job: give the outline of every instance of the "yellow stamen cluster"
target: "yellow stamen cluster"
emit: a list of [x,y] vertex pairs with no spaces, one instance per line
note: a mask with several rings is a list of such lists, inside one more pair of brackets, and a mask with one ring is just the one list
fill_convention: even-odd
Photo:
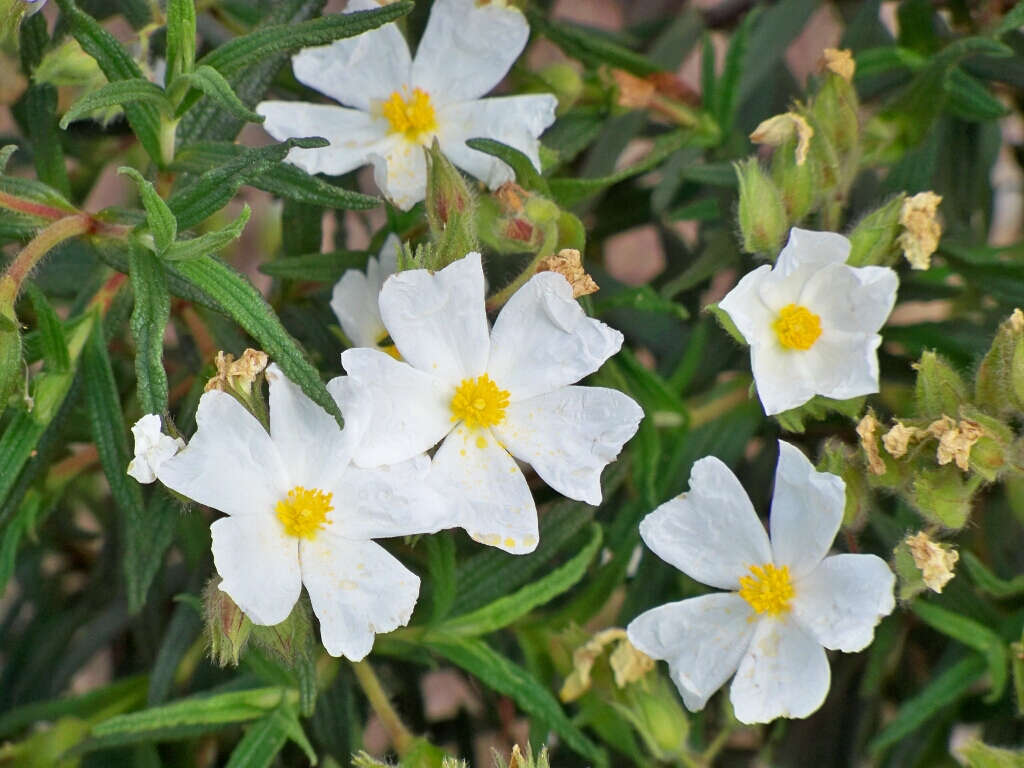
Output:
[[805,307],[791,303],[780,310],[773,326],[781,345],[788,349],[804,351],[810,349],[820,336],[822,332],[820,317]]
[[419,88],[414,88],[411,95],[407,99],[398,91],[393,92],[381,108],[383,116],[389,121],[392,133],[401,133],[411,141],[419,141],[427,135],[436,131],[438,126],[435,111],[428,93]]
[[500,388],[486,373],[474,379],[466,378],[459,384],[451,401],[452,422],[462,421],[470,428],[495,426],[503,422],[509,402],[509,392]]
[[295,486],[288,493],[286,498],[278,502],[275,508],[276,515],[288,535],[309,540],[313,540],[321,527],[328,522],[327,514],[334,509],[331,503],[333,494],[324,492],[318,489],[307,489],[302,486]]
[[794,596],[794,591],[787,566],[777,567],[770,563],[760,566],[750,566],[751,575],[740,578],[740,589],[738,593],[758,614],[778,615],[789,610],[791,600]]

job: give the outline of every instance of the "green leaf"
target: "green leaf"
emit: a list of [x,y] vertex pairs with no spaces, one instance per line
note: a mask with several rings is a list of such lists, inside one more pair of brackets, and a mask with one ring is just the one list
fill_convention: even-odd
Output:
[[53,85],[42,83],[35,83],[28,88],[23,98],[27,127],[27,136],[32,140],[33,158],[39,180],[52,186],[65,195],[70,195],[70,186],[61,139],[57,126],[56,114],[58,102],[57,90]]
[[661,135],[655,141],[653,147],[646,157],[634,165],[612,174],[595,178],[558,178],[550,180],[549,185],[553,197],[562,206],[569,207],[612,185],[655,168],[667,157],[685,145],[691,135],[688,131],[679,130]]
[[298,720],[296,710],[283,702],[278,707],[249,727],[243,737],[232,752],[227,764],[227,768],[265,768],[271,764],[288,739],[292,739],[304,749],[311,764],[317,765],[317,757],[306,737]]
[[43,292],[32,282],[28,282],[25,289],[31,300],[36,317],[42,356],[47,370],[60,373],[69,371],[71,367],[70,358],[62,324],[56,313]]
[[35,702],[6,711],[0,718],[0,738],[6,739],[24,728],[43,721],[52,721],[69,716],[85,718],[96,712],[130,708],[137,705],[145,700],[146,678],[143,674],[125,678],[85,694]]
[[149,588],[162,567],[165,553],[172,543],[181,508],[181,503],[161,486],[153,490],[140,518],[127,518],[124,530],[124,567],[128,584],[129,609],[135,612],[144,606]]
[[130,274],[134,297],[134,306],[130,323],[131,332],[136,346],[135,365],[140,404],[145,413],[164,414],[168,409],[168,385],[166,372],[163,366],[163,338],[170,314],[170,300],[163,266],[155,255],[143,248],[134,248],[130,255]]
[[1003,117],[1009,113],[1008,108],[992,95],[981,81],[965,72],[959,67],[954,67],[947,73],[944,88],[948,97],[947,108],[957,116],[967,121],[982,122],[993,120]]
[[1000,37],[1008,32],[1015,30],[1024,24],[1024,2],[1018,2],[1015,6],[1004,15],[1000,23],[992,33],[993,37]]
[[919,599],[912,603],[911,608],[916,615],[936,630],[981,653],[986,660],[991,681],[991,692],[985,699],[989,704],[997,701],[1002,695],[1008,680],[1008,660],[1007,645],[997,633],[980,623],[931,603]]
[[17,551],[21,540],[24,534],[33,528],[41,506],[41,497],[37,491],[29,491],[20,505],[17,512],[8,522],[4,528],[0,545],[0,592],[3,592],[14,573]]
[[206,233],[192,239],[179,241],[171,245],[163,255],[167,261],[183,261],[197,258],[204,255],[216,253],[240,237],[251,214],[250,207],[246,204],[241,212],[234,222],[219,230]]
[[454,600],[457,588],[455,545],[451,535],[443,533],[425,537],[424,542],[428,557],[428,569],[430,577],[428,584],[431,609],[431,621],[436,622],[448,615]]
[[203,630],[202,622],[195,608],[186,602],[179,600],[160,642],[160,646],[150,674],[146,704],[152,706],[163,703],[170,693],[180,663]]
[[492,139],[484,138],[471,138],[466,140],[466,145],[473,149],[498,158],[510,166],[515,173],[517,183],[529,190],[535,191],[543,195],[550,195],[547,182],[536,169],[530,159],[524,153],[517,149]]
[[574,24],[553,22],[544,15],[531,9],[528,13],[531,29],[551,40],[568,55],[590,66],[612,66],[620,68],[639,76],[651,75],[658,72],[662,69],[648,58],[612,41],[607,34],[597,30]]
[[473,638],[432,636],[427,646],[476,677],[490,689],[510,697],[525,711],[551,727],[565,741],[566,745],[598,766],[608,766],[608,760],[603,750],[588,738],[565,714],[558,702],[546,687],[526,670],[492,649],[481,640]]
[[978,588],[999,599],[1012,598],[1024,594],[1024,574],[1019,574],[1008,580],[1000,578],[987,568],[977,556],[965,549],[961,554],[961,558],[969,573]]
[[[135,61],[125,48],[93,18],[79,9],[73,0],[56,0],[72,34],[86,52],[96,60],[101,70],[110,82],[138,79],[142,79],[142,73]],[[157,164],[162,164],[160,141],[160,119],[158,111],[151,103],[137,101],[125,105],[125,114],[135,134],[146,151]]]
[[913,50],[895,45],[888,45],[857,52],[856,57],[856,66],[854,78],[857,82],[876,76],[892,72],[905,70],[916,71],[927,62],[927,58]]
[[745,66],[751,29],[760,17],[761,8],[756,6],[745,17],[733,36],[726,57],[722,74],[715,86],[712,110],[715,120],[726,136],[731,131],[739,98],[739,89],[741,76],[745,70]]
[[257,340],[263,349],[291,380],[298,384],[309,397],[334,416],[341,418],[337,404],[328,392],[317,370],[307,359],[298,345],[285,330],[277,316],[263,297],[244,277],[221,262],[208,256],[174,263],[174,269],[189,281],[220,304],[224,311]]
[[194,87],[210,97],[212,101],[240,120],[251,122],[262,123],[265,118],[245,106],[234,92],[231,86],[217,70],[207,65],[200,65],[192,72],[183,74],[172,83],[172,88],[177,88],[183,85]]
[[160,87],[141,77],[110,82],[95,90],[85,94],[72,105],[60,120],[60,127],[65,130],[69,124],[98,110],[138,103],[150,104],[165,114],[170,112],[170,105],[164,92]]
[[303,48],[328,44],[336,40],[356,36],[396,20],[409,13],[414,4],[408,0],[402,0],[375,10],[330,15],[294,24],[273,26],[259,29],[247,35],[233,39],[215,49],[199,60],[198,64],[211,66],[225,76],[260,62],[264,58],[274,53],[298,51]]
[[260,264],[259,269],[263,273],[280,279],[301,280],[334,284],[348,269],[365,270],[370,253],[358,251],[335,251],[324,253],[316,253],[274,260]]
[[1014,750],[999,748],[987,745],[977,739],[973,739],[966,744],[956,748],[956,752],[965,760],[968,768],[1022,768],[1024,764],[1024,750]]
[[[69,213],[77,213],[76,208],[56,190],[41,182],[31,179],[6,175],[0,175],[0,192],[49,207],[53,207]],[[41,212],[35,218],[48,223],[51,219],[48,212]]]
[[194,0],[168,0],[166,8],[166,54],[167,72],[166,83],[172,83],[179,75],[192,71],[196,49],[196,12]]
[[[250,185],[284,198],[309,205],[338,209],[368,209],[380,204],[379,198],[355,192],[329,183],[289,163],[283,163],[267,169],[257,177],[247,180]],[[173,169],[201,173],[234,160],[245,152],[247,148],[228,142],[202,142],[180,149],[176,155]]]
[[624,308],[671,315],[679,320],[686,320],[690,315],[684,306],[663,297],[648,285],[627,288],[612,295],[596,297],[593,303],[595,314],[600,315],[610,310]]
[[167,204],[159,195],[152,184],[133,168],[123,166],[118,168],[118,174],[127,175],[138,184],[141,199],[147,215],[147,223],[154,240],[157,249],[157,253],[162,254],[172,245],[177,235],[177,221]]

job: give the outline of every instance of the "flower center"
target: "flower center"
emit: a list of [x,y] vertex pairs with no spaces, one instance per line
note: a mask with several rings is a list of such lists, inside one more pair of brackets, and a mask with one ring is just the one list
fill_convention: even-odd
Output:
[[276,515],[284,527],[287,534],[294,537],[313,540],[321,527],[329,521],[326,515],[335,508],[330,504],[333,494],[323,492],[318,489],[307,489],[301,486],[295,486],[288,493],[286,498],[278,502],[275,508]]
[[459,384],[451,401],[452,422],[463,421],[469,428],[496,426],[505,420],[505,411],[509,404],[509,392],[498,388],[495,382],[486,373],[475,379],[466,378]]
[[390,123],[391,132],[404,134],[409,141],[420,141],[424,136],[437,130],[436,114],[428,93],[419,88],[414,88],[411,95],[407,99],[398,91],[394,91],[382,106],[382,114]]
[[794,591],[787,565],[777,569],[773,564],[769,563],[762,566],[750,566],[751,575],[740,578],[740,588],[738,594],[759,614],[767,613],[775,616],[789,610],[789,604],[794,595]]
[[782,346],[789,349],[804,350],[810,349],[822,333],[820,317],[809,310],[805,307],[791,303],[781,309],[773,325],[775,331]]

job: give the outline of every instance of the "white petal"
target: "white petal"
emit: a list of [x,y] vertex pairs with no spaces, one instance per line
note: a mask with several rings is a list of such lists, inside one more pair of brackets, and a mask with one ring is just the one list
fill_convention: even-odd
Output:
[[555,272],[543,272],[534,276],[508,300],[497,318],[491,336],[491,352],[486,371],[500,387],[509,391],[512,402],[523,400],[572,384],[596,370],[621,347],[623,335],[596,319],[588,317],[572,295],[572,290],[565,278]]
[[257,104],[256,111],[266,118],[263,128],[277,140],[306,137],[321,137],[330,142],[330,146],[312,149],[292,148],[285,159],[312,174],[321,173],[336,175],[346,173],[371,161],[371,155],[387,153],[394,141],[388,134],[388,124],[386,120],[361,111],[332,106],[299,102],[265,101]]
[[454,104],[442,109],[438,115],[440,144],[445,155],[457,166],[484,182],[492,189],[514,179],[514,173],[509,166],[491,155],[469,148],[464,142],[471,138],[488,138],[496,140],[522,151],[530,160],[536,169],[540,170],[538,136],[554,122],[557,99],[549,94],[526,95],[485,99]]
[[874,628],[883,617],[890,614],[895,606],[893,591],[896,577],[883,560],[874,555],[840,554],[824,559],[817,568],[794,585],[795,595],[792,604],[794,615],[815,637],[826,648],[848,652],[860,651],[872,643]]
[[774,270],[786,276],[798,268],[809,264],[822,265],[833,263],[845,263],[848,257],[851,245],[847,238],[834,232],[805,230],[793,227],[787,244],[780,253]]
[[402,248],[402,241],[395,233],[389,233],[384,242],[378,255],[377,270],[373,270],[368,266],[367,274],[372,278],[377,287],[378,293],[387,277],[397,272],[398,257]]
[[434,532],[443,528],[456,526],[459,507],[447,498],[447,489],[438,488],[431,471],[431,461],[424,453],[407,461],[372,469],[349,468],[341,478],[335,497],[340,500],[327,529],[332,533],[349,540],[364,540]]
[[[354,269],[348,269],[334,286],[330,305],[336,316],[343,331],[356,347],[376,348],[380,339],[384,337],[387,333],[380,315],[378,302],[380,287],[369,275]],[[375,258],[371,257],[368,264],[368,273],[372,267],[379,272]]]
[[770,275],[771,269],[768,265],[763,265],[745,275],[729,293],[719,302],[719,307],[727,313],[747,342],[752,345],[763,335],[766,329],[770,331],[774,316],[761,300],[760,293],[761,286]]
[[367,421],[365,433],[353,459],[358,466],[371,467],[406,460],[434,446],[453,427],[450,404],[454,389],[435,377],[422,372],[377,350],[359,348],[342,352],[342,365],[360,387],[361,404],[353,407],[364,410],[361,417]]
[[752,609],[741,597],[730,593],[715,593],[664,605],[645,612],[626,627],[630,642],[640,650],[653,658],[668,660],[671,676],[678,687],[689,710],[700,711],[709,699],[736,670],[752,638],[756,624],[751,621]]
[[211,525],[212,549],[216,568],[222,579],[220,589],[229,595],[255,625],[276,625],[287,618],[300,594],[301,586],[297,539],[287,536],[277,519],[271,515],[249,515],[244,517],[231,517],[218,519]]
[[838,531],[845,509],[845,483],[839,476],[826,472],[818,472],[799,449],[781,439],[778,444],[780,452],[776,473],[770,520],[771,543],[775,565],[789,565],[791,578],[798,579],[814,570],[826,555]]
[[[292,58],[293,71],[297,80],[341,103],[366,111],[371,110],[375,102],[386,100],[394,91],[399,91],[408,84],[411,72],[411,59],[407,43],[395,23],[390,23],[355,36],[335,41],[328,45],[304,49]],[[382,7],[374,0],[350,0],[344,12],[371,10]]]
[[427,91],[437,103],[444,104],[478,98],[492,89],[500,82],[522,51],[529,36],[529,26],[523,14],[516,8],[495,3],[482,4],[474,0],[438,0],[433,5],[427,26],[420,41],[412,67],[412,84]]
[[156,473],[162,463],[185,447],[184,440],[163,434],[160,417],[156,414],[146,414],[131,427],[134,443],[134,457],[128,465],[127,474],[143,484],[153,483],[156,479]]
[[730,697],[737,719],[745,724],[766,723],[779,717],[800,718],[806,717],[818,709],[824,701],[830,685],[830,670],[824,649],[815,638],[790,617],[776,619],[763,617],[758,623],[753,638],[731,685]]
[[758,395],[767,416],[774,415],[799,406],[811,399],[817,392],[816,382],[802,369],[796,356],[801,351],[787,350],[780,346],[771,331],[773,338],[757,341],[751,345],[751,367]]
[[886,267],[873,267],[853,268],[843,264],[825,266],[807,279],[797,303],[806,307],[820,316],[823,327],[832,328],[852,333],[873,334],[885,323],[895,302],[899,282],[895,271]]
[[175,456],[164,461],[159,468],[158,477],[167,487],[195,501],[231,515],[271,515],[276,504],[292,486],[278,452],[270,437],[257,420],[230,394],[211,390],[201,397],[196,417],[198,429],[186,448]]
[[332,656],[345,656],[355,662],[364,658],[372,648],[375,634],[389,632],[408,623],[418,597],[420,579],[380,546],[371,541],[352,541],[322,533],[311,541],[303,540],[300,549],[302,580],[309,594],[314,612],[319,620],[323,645]]
[[768,537],[746,493],[733,473],[725,464],[715,457],[706,457],[693,464],[689,481],[690,491],[663,504],[646,516],[640,524],[640,533],[648,547],[661,558],[701,583],[724,589],[738,590],[740,577],[747,575],[751,566],[772,563]]
[[265,372],[269,385],[269,412],[271,437],[286,467],[290,484],[319,489],[330,483],[330,477],[351,461],[351,450],[345,450],[342,431],[334,417],[306,396],[299,386],[286,377],[276,364],[271,364]]
[[361,443],[372,421],[372,410],[368,405],[366,388],[347,375],[332,378],[325,386],[341,410],[344,422],[340,444],[335,449],[334,461],[339,464],[351,462],[356,449]]
[[403,271],[389,278],[385,283],[380,296],[380,308],[384,323],[404,360],[417,369],[456,386],[464,379],[480,376],[486,369],[490,345],[484,303],[484,279],[479,253],[471,253],[433,274],[424,269]]
[[879,374],[877,350],[883,340],[878,334],[855,334],[826,328],[812,347],[799,357],[799,373],[817,394],[840,400],[861,396],[879,391]]
[[536,549],[539,536],[537,514],[533,499],[524,476],[512,457],[498,443],[488,429],[469,429],[461,425],[444,440],[434,458],[434,467],[440,484],[448,484],[464,503],[459,525],[476,541],[516,554],[525,554]]
[[540,477],[562,495],[596,505],[601,503],[600,474],[604,467],[616,458],[624,443],[634,435],[644,414],[641,408],[628,396],[617,390],[604,388],[571,386],[511,404],[507,410],[505,421],[492,429],[500,443],[516,458],[529,462]]
[[382,193],[397,207],[406,211],[425,198],[426,182],[426,170],[425,149],[423,145],[408,141],[403,135],[388,135],[368,157],[374,168],[374,181]]

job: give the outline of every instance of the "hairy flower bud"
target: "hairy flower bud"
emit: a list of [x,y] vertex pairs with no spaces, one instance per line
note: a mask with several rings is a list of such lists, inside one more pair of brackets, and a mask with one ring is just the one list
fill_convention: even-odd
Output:
[[442,153],[436,138],[426,154],[427,167],[426,211],[435,247],[433,263],[425,266],[433,270],[440,269],[469,252],[479,249],[475,216],[476,202],[463,176]]
[[850,234],[851,248],[847,264],[854,266],[892,266],[899,256],[900,216],[906,196],[901,193],[862,218]]
[[963,379],[948,361],[933,352],[927,351],[922,354],[920,361],[914,365],[917,371],[917,378],[915,391],[917,413],[924,417],[937,418],[945,414],[958,414],[961,404],[967,401],[967,386]]
[[779,189],[762,168],[755,157],[735,163],[734,167],[739,181],[739,199],[738,216],[744,251],[753,253],[760,252],[775,255],[779,249],[788,226],[785,208]]
[[978,404],[997,414],[1006,414],[1024,411],[1024,312],[1017,308],[1008,319],[1001,324],[988,351],[979,366],[975,382],[975,396]]
[[203,599],[206,633],[208,639],[211,658],[221,667],[238,665],[240,656],[246,645],[253,625],[249,619],[227,594],[219,589],[220,578],[215,577],[207,583],[203,593]]

